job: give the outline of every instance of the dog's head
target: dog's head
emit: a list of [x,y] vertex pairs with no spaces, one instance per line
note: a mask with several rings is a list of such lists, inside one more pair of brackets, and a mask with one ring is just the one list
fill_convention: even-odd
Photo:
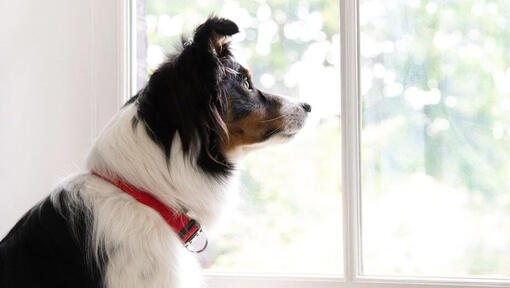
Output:
[[263,92],[254,87],[250,72],[233,58],[229,45],[229,37],[239,31],[235,23],[226,19],[211,17],[204,23],[197,27],[191,41],[183,41],[182,50],[173,55],[154,72],[147,85],[135,98],[139,104],[137,119],[143,121],[151,138],[158,143],[169,157],[175,135],[178,133],[184,154],[196,155],[196,164],[206,172],[217,174],[227,173],[233,168],[231,160],[249,151],[273,142],[284,142],[296,134],[303,126],[311,107],[305,103],[299,103],[283,97]]

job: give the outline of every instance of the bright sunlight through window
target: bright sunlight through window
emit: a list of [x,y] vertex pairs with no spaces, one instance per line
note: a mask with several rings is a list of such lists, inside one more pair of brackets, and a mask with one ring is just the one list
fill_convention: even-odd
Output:
[[360,77],[363,106],[362,129],[362,213],[363,273],[370,275],[473,276],[510,277],[510,81],[509,24],[510,0],[450,0],[446,1],[398,0],[361,0],[360,5]]

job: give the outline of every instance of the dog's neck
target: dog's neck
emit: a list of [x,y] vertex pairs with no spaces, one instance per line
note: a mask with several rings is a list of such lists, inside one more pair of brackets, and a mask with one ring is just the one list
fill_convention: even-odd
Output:
[[169,163],[163,151],[149,136],[143,123],[133,124],[133,119],[136,115],[136,104],[130,104],[122,109],[111,121],[99,136],[88,157],[87,165],[90,170],[112,178],[119,178],[134,186],[149,192],[165,204],[172,208],[186,213],[208,229],[213,225],[231,199],[235,199],[235,189],[231,186],[235,186],[237,171],[233,172],[231,176],[218,178],[207,174],[197,167],[193,155],[183,155],[179,135],[174,136]]

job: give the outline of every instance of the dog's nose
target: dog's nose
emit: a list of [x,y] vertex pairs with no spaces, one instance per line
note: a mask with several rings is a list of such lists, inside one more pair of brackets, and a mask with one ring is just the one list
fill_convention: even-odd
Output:
[[310,105],[307,103],[301,103],[301,107],[307,112],[311,112],[311,105]]

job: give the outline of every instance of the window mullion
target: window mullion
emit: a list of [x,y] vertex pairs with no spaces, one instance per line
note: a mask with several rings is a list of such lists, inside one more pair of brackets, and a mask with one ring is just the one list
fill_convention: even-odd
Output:
[[360,209],[361,205],[360,196],[360,111],[359,78],[359,61],[358,0],[344,0],[340,2],[341,18],[341,71],[342,99],[341,103],[342,143],[342,182],[344,226],[344,267],[345,279],[349,282],[355,280],[361,271],[361,255],[360,234],[361,229]]

